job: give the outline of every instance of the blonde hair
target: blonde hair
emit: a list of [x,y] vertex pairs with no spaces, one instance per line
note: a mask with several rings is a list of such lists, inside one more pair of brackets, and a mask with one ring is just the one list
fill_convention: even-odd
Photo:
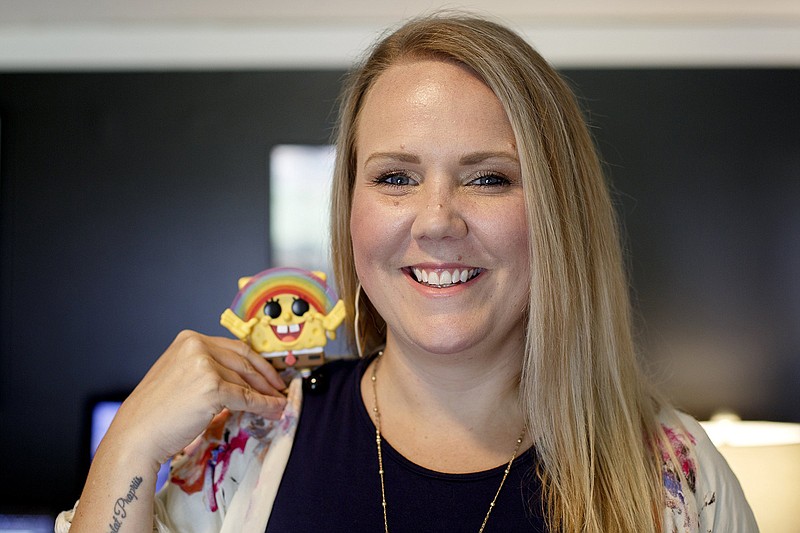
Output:
[[[356,157],[355,132],[363,99],[378,76],[398,61],[422,59],[453,61],[471,68],[492,89],[506,111],[516,138],[526,200],[531,272],[526,345],[519,393],[541,462],[538,473],[543,485],[543,505],[551,530],[570,532],[659,532],[663,499],[657,443],[664,437],[655,416],[662,405],[641,375],[634,350],[629,296],[615,214],[594,145],[572,91],[548,63],[517,34],[496,23],[467,15],[446,13],[413,20],[381,40],[348,79],[340,105],[332,202],[332,261],[341,297],[350,304],[360,290],[354,264],[349,226]],[[360,295],[359,343],[367,354],[385,342],[385,324],[365,295]],[[353,310],[348,311],[348,335],[354,340]]]

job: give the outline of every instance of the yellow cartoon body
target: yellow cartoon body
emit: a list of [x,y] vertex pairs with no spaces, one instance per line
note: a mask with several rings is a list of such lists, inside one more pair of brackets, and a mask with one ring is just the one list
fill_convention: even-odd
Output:
[[284,369],[289,367],[308,368],[324,363],[323,348],[329,339],[334,339],[336,330],[345,318],[344,302],[336,299],[332,289],[328,287],[324,273],[291,268],[275,268],[238,281],[240,290],[231,306],[222,313],[220,323],[238,338],[250,344],[253,349],[268,358],[277,369]]

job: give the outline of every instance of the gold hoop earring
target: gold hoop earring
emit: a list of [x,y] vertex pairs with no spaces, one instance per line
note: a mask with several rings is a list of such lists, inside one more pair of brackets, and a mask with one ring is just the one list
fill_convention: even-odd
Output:
[[363,346],[362,346],[359,328],[360,324],[360,296],[362,289],[360,281],[358,281],[357,284],[354,305],[354,332],[357,354],[359,358],[363,358]]

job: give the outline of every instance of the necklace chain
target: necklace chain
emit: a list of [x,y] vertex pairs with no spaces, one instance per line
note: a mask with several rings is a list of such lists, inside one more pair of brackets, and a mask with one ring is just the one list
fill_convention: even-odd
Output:
[[[378,460],[383,515],[384,525],[384,532],[388,533],[387,504],[385,490],[385,484],[382,452],[381,419],[380,411],[378,407],[376,377],[378,362],[383,353],[381,351],[376,358],[371,375],[371,379],[374,405],[373,408],[376,430],[376,441]],[[524,437],[525,430],[524,428],[517,439],[515,448],[511,457],[505,468],[504,473],[499,486],[490,504],[487,512],[479,529],[479,533],[483,532],[502,488],[511,469],[513,463],[517,455]]]

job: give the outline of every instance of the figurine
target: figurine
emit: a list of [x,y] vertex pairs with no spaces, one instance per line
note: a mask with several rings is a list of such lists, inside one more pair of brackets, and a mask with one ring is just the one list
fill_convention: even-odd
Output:
[[323,349],[328,339],[335,340],[335,331],[345,318],[344,302],[338,299],[332,288],[326,284],[326,274],[295,268],[272,268],[250,277],[239,279],[239,290],[230,307],[221,314],[220,323],[241,340],[247,343],[271,362],[275,368],[292,375],[298,372],[305,374],[325,362]]

